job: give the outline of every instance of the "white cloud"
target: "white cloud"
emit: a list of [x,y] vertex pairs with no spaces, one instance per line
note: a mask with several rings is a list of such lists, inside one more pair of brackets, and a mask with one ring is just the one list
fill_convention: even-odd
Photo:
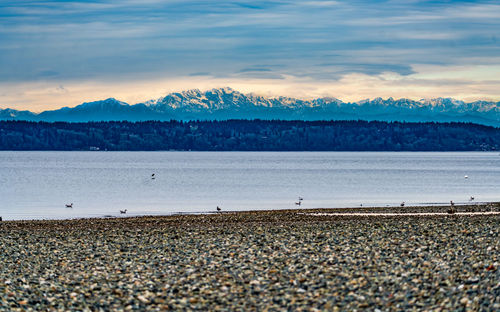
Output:
[[282,75],[282,79],[269,79],[242,77],[235,76],[231,78],[216,78],[208,75],[149,79],[145,78],[113,81],[81,80],[64,82],[64,87],[57,82],[7,83],[0,84],[0,102],[3,108],[30,109],[37,111],[77,105],[83,102],[103,99],[113,97],[132,104],[158,98],[169,93],[196,88],[203,90],[228,86],[245,93],[254,93],[267,96],[288,96],[307,99],[322,97],[334,97],[347,101],[356,101],[368,98],[382,97],[407,98],[415,99],[443,97],[451,97],[468,101],[483,99],[500,101],[498,90],[500,79],[497,74],[500,68],[490,68],[483,66],[426,66],[416,65],[414,74],[403,76],[393,72],[386,72],[376,75],[369,75],[361,73],[351,73],[343,75],[340,79],[327,81],[306,77]]
[[[500,5],[490,1],[458,2],[387,1],[382,5],[377,1],[246,1],[135,0],[109,1],[85,3],[77,1],[8,1],[1,6],[0,35],[0,88],[0,105],[33,107],[75,105],[83,101],[112,96],[131,102],[163,95],[167,84],[171,90],[230,85],[243,90],[304,97],[331,95],[347,99],[380,96],[443,96],[439,92],[465,97],[497,97],[500,93],[493,88],[500,73],[499,62]],[[65,96],[50,91],[61,84],[68,90]],[[264,62],[269,71],[241,71],[246,68],[257,68]],[[210,73],[211,77],[198,75],[188,76],[192,73]],[[436,85],[447,85],[446,89],[437,90]]]

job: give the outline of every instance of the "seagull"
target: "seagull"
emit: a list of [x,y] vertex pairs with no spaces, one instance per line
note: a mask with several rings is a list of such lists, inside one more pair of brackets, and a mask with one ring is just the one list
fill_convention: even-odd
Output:
[[454,214],[455,213],[455,209],[454,208],[455,204],[451,199],[450,203],[450,207],[448,211],[446,211],[450,214]]
[[295,202],[295,206],[296,205],[300,206],[301,205],[301,201],[297,202]]
[[73,203],[69,204],[65,204],[65,207],[68,208],[73,208]]
[[470,196],[469,202],[470,201],[474,201],[474,196]]
[[468,179],[468,175],[465,175],[464,178],[467,179]]
[[304,199],[301,197],[299,197],[299,201],[302,201]]
[[216,208],[217,212],[221,212],[221,209],[218,205]]
[[126,214],[127,213],[127,209],[123,210],[120,210],[120,214]]
[[152,178],[154,181],[155,177],[155,173],[154,172],[151,176],[151,180]]
[[400,206],[403,207],[405,206],[405,202],[403,202],[405,201],[401,202]]

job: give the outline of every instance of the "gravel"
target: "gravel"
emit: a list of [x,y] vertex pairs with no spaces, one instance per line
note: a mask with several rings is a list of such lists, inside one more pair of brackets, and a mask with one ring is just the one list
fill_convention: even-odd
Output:
[[[276,310],[317,311],[357,310],[386,311],[457,310],[500,311],[500,215],[466,216],[388,216],[367,218],[352,216],[304,215],[295,210],[153,217],[43,221],[4,221],[0,223],[0,310],[17,311],[44,310],[62,311],[181,310],[271,311]],[[418,211],[435,211],[435,207],[384,208],[383,212]],[[475,211],[499,208],[498,203],[492,206],[474,205],[467,209]],[[362,208],[362,212],[382,211],[377,209]],[[309,212],[332,211],[314,209]]]

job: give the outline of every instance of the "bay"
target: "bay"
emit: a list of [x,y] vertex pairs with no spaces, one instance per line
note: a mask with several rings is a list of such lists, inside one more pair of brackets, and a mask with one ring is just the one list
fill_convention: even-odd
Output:
[[[472,195],[475,202],[500,201],[500,156],[498,152],[447,152],[443,153],[425,152],[16,152],[0,152],[0,215],[5,220],[32,219],[53,219],[112,216],[124,216],[118,211],[127,209],[127,216],[150,215],[166,215],[176,213],[214,212],[217,205],[226,211],[347,207],[398,205],[403,201],[408,205],[447,204],[451,199],[457,203],[467,203]],[[300,196],[304,198],[300,207],[295,204]],[[73,203],[73,208],[65,208],[68,203]]]

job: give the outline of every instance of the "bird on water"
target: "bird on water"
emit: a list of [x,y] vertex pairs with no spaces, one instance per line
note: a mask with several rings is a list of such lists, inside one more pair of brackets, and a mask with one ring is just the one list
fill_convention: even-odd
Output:
[[127,213],[127,209],[123,210],[120,210],[120,214],[126,214]]
[[221,212],[221,209],[218,205],[216,208],[217,212]]
[[401,202],[400,206],[403,207],[405,206],[405,202],[403,202],[405,201]]
[[69,204],[65,204],[65,207],[68,208],[73,208],[73,203]]

